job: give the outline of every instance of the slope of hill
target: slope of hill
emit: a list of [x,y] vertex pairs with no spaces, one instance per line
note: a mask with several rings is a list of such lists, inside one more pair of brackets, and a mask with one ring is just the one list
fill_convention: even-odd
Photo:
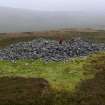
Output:
[[55,12],[41,11],[37,11],[25,10],[12,8],[0,7],[0,33],[5,32],[21,32],[38,31],[47,30],[63,28],[78,27],[86,27],[101,28],[105,29],[105,22],[104,24],[105,19],[105,15],[101,14],[80,12]]

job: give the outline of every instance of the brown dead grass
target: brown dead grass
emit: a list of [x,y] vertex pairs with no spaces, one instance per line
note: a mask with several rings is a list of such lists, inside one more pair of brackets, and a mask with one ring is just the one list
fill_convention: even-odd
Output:
[[78,90],[75,95],[74,98],[74,103],[77,103],[72,105],[105,105],[105,71],[103,71],[101,72],[96,74],[96,76],[92,79],[83,81],[78,88]]
[[12,33],[13,32],[9,33],[0,33],[0,47],[5,47],[13,43],[16,43],[22,41],[20,42],[25,41],[29,41],[36,38],[41,38],[39,37],[49,39],[53,39],[60,40],[58,39],[62,38],[66,40],[70,39],[74,37],[82,37],[82,38],[91,40],[97,42],[105,42],[105,32],[104,30],[100,30],[86,29],[63,29],[61,30],[51,31],[35,32],[28,32]]
[[46,99],[46,95],[48,97],[50,90],[49,83],[45,80],[41,78],[29,78],[25,79],[27,78],[17,77],[3,77],[1,78],[0,79],[0,105],[46,105],[46,100],[47,100],[48,103],[48,100]]

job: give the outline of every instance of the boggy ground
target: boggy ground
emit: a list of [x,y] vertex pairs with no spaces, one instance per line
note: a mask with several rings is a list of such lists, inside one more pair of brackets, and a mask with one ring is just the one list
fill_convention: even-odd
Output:
[[[47,64],[39,60],[40,61],[17,61],[17,63],[16,64],[11,62],[1,61],[0,64],[0,104],[3,105],[101,105],[105,105],[105,53],[99,53],[91,55],[90,56],[84,59],[77,58],[70,61],[64,63],[62,62],[57,63],[51,62]],[[100,59],[100,64],[99,62]]]

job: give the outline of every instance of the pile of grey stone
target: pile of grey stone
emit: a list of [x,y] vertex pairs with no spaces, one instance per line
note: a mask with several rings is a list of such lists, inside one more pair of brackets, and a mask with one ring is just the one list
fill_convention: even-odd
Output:
[[12,44],[9,46],[5,48],[1,49],[0,50],[0,60],[7,60],[14,61],[20,59],[37,59],[41,58],[47,61],[59,61],[67,59],[74,57],[83,56],[85,56],[91,53],[100,51],[104,51],[105,49],[105,43],[101,43],[99,44],[93,43],[90,41],[83,40],[80,38],[74,38],[70,40],[63,41],[61,45],[59,42],[60,41],[52,40],[43,39],[39,38],[41,39],[36,39],[29,42],[20,42],[16,44]]

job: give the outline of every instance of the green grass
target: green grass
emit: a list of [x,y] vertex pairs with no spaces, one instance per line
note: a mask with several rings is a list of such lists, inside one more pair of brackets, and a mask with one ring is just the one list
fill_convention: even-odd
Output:
[[46,63],[42,60],[41,59],[37,60],[19,60],[15,63],[8,61],[0,61],[0,104],[3,105],[98,105],[98,103],[102,103],[102,105],[105,105],[105,57],[105,53],[97,53],[91,55],[84,59],[85,58],[78,58],[72,59],[66,62],[52,62]]
[[18,77],[16,76],[22,77],[31,78],[29,77],[38,78],[43,78],[49,81],[49,82],[52,86],[52,87],[60,90],[61,89],[66,89],[70,90],[70,91],[74,89],[75,87],[80,81],[85,79],[85,77],[83,73],[84,73],[84,71],[82,67],[84,62],[84,60],[77,58],[79,59],[76,59],[71,61],[65,62],[67,63],[63,62],[51,62],[47,63],[42,60],[34,60],[36,61],[30,60],[19,60],[15,62],[17,63],[13,63],[8,61],[0,61],[0,75],[1,77],[5,76]]
[[[104,51],[99,53],[93,54],[84,59],[85,58],[77,58],[70,60],[66,62],[50,62],[46,63],[42,60],[18,60],[14,63],[9,61],[0,61],[0,105],[98,105],[100,104],[105,105],[105,84],[104,86],[105,80],[105,55]],[[77,32],[64,32],[63,34],[66,38],[70,39],[73,36],[82,36],[83,38],[87,38],[97,42],[105,42],[105,33],[103,32],[89,32],[91,33],[86,32],[82,32],[78,34]],[[26,41],[31,40],[35,38],[36,37],[30,37],[30,39],[28,37],[10,38],[6,38],[4,37],[0,39],[0,47],[4,47],[12,43],[15,43],[21,41]],[[47,87],[44,82],[48,82],[49,87],[48,85]],[[57,34],[56,36],[50,38],[57,38]],[[35,79],[37,78],[41,78],[41,80],[39,79]],[[48,90],[45,89],[47,88]],[[42,92],[45,91],[44,93]]]

